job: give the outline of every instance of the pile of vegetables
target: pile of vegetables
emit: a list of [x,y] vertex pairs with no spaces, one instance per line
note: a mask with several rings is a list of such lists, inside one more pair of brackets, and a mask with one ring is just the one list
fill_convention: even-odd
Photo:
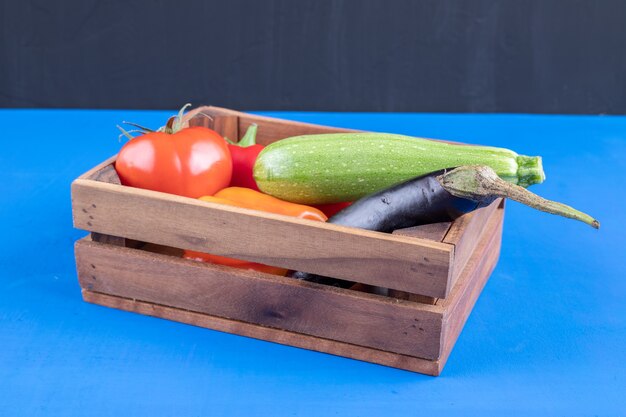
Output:
[[[182,127],[182,117],[187,105],[162,128],[155,131],[133,124],[138,129],[129,132],[119,127],[129,140],[120,151],[114,165],[123,185],[170,193],[215,203],[235,206],[387,233],[400,228],[451,220],[499,197],[513,199],[536,209],[581,221],[599,229],[599,222],[588,215],[566,205],[543,199],[525,188],[543,182],[545,178],[540,157],[523,156],[504,148],[461,145],[391,134],[375,133],[348,133],[307,135],[283,139],[264,147],[255,143],[257,126],[252,124],[240,141],[235,143],[205,127]],[[185,251],[185,258],[284,275],[288,272],[284,269],[193,251]],[[345,286],[350,283],[293,271],[294,278]],[[130,134],[140,132],[135,138]]]

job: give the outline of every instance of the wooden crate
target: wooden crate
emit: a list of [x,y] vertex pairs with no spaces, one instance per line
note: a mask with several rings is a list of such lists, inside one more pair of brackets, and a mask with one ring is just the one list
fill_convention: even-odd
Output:
[[[500,247],[504,205],[502,199],[451,222],[416,227],[385,234],[216,204],[168,194],[122,186],[115,172],[112,157],[76,179],[71,186],[74,226],[92,233],[75,246],[78,276],[85,301],[237,334],[433,375],[440,373],[475,302],[497,261]],[[259,124],[258,142],[264,144],[298,134],[345,131],[340,129],[256,116],[215,107],[204,107],[190,113],[186,118],[189,125],[205,125],[232,139],[240,137],[251,123]],[[181,247],[349,280],[358,283],[349,289],[343,289],[252,271],[182,259]]]

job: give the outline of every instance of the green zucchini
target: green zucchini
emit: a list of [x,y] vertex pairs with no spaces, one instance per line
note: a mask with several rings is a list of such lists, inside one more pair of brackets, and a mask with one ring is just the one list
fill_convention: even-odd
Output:
[[443,169],[467,165],[485,165],[490,167],[504,180],[524,187],[542,182],[545,178],[540,157],[523,156],[505,148],[461,145],[393,134],[375,133],[339,133],[299,136],[281,140],[267,146],[258,156],[253,171],[255,180],[261,191],[284,200],[305,204],[320,204],[351,201],[409,179]]

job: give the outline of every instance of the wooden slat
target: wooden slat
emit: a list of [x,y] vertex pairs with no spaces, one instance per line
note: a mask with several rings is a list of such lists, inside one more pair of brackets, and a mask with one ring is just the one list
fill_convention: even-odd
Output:
[[436,376],[441,372],[437,361],[413,357],[356,345],[278,329],[256,325],[240,321],[213,316],[161,305],[155,304],[83,290],[83,297],[85,301],[96,304],[155,317],[186,323],[192,325],[229,333],[321,352],[406,370]]
[[232,141],[237,142],[239,139],[239,129],[238,116],[232,115],[216,115],[213,121],[213,129],[222,136]]
[[[99,172],[103,170],[109,170],[112,168],[114,171],[114,167],[113,165],[116,159],[116,155],[115,155],[98,164],[83,174],[78,177],[78,179],[89,179],[97,181],[101,178],[106,178],[103,182],[107,182],[112,180],[109,176],[101,176]],[[113,180],[113,183],[120,183],[116,182]]]
[[193,115],[189,117],[184,118],[185,122],[183,123],[188,126],[193,127],[197,126],[211,128],[213,127],[213,116],[207,115],[202,114],[197,111],[195,111]]
[[299,281],[289,278],[213,265],[132,249],[103,244],[82,239],[76,245],[77,268],[81,287],[93,291],[165,305],[202,313],[334,340],[427,359],[436,359],[440,354],[441,312],[434,306],[399,301],[379,296]]
[[[102,273],[108,269],[97,262],[104,260],[107,265],[112,260],[98,248],[91,256],[78,256],[79,272],[83,288],[95,288],[93,282],[102,281],[99,288],[109,293],[117,288],[111,281],[120,281],[125,287],[125,298],[84,290],[85,301],[223,331],[338,355],[437,376],[441,372],[478,296],[485,284],[498,259],[503,216],[503,210],[498,210],[481,235],[479,241],[458,282],[447,300],[439,300],[436,306],[417,306],[417,309],[441,314],[443,321],[439,359],[428,360],[378,349],[276,328],[269,327],[192,311],[156,303],[128,299],[136,294],[135,288],[143,289],[146,285],[150,286],[152,282],[138,282],[133,277],[135,268],[142,274],[143,268],[134,261],[120,262],[114,259],[115,269]],[[172,288],[180,288],[180,277],[190,276],[186,270],[175,267],[173,272],[174,276],[155,283],[156,292],[171,292]],[[224,296],[220,289],[210,294],[211,300],[205,301],[199,293],[205,293],[205,288],[199,287],[192,296],[183,297],[183,303],[189,297],[195,304],[210,305]],[[348,291],[295,282],[291,282],[295,285],[304,285],[317,290],[322,298],[330,294],[344,294]],[[342,307],[337,317],[363,310],[345,298],[336,305]],[[149,263],[160,274],[163,270],[165,257],[160,254]],[[307,302],[302,305],[318,312],[317,297],[310,299],[305,295]],[[361,300],[369,305],[369,301],[381,302],[382,297],[360,295]],[[311,320],[322,319],[322,323],[332,326],[338,318],[330,320],[316,315]],[[251,309],[243,296],[237,299],[240,304],[239,309]],[[253,285],[248,291],[255,294],[253,304],[262,296]],[[122,275],[120,271],[129,271],[125,265],[132,265],[131,271]],[[367,321],[372,317],[371,307],[368,307]],[[271,281],[285,281],[280,277],[272,277]],[[271,312],[276,310],[277,304],[271,303]],[[274,326],[283,327],[283,323],[273,322]],[[293,297],[280,298],[291,302]],[[414,343],[421,343],[421,339],[414,339]],[[300,317],[303,322],[308,323],[308,319]],[[389,310],[390,315],[396,315],[395,311]],[[283,304],[281,311],[288,311]],[[250,272],[243,272],[244,275],[255,274]],[[111,273],[113,278],[105,278]]]
[[478,238],[491,217],[502,201],[502,199],[497,199],[487,206],[479,208],[472,212],[464,215],[456,219],[453,223],[443,239],[443,243],[447,243],[454,246],[454,256],[449,286],[453,287],[473,252]]
[[93,232],[90,234],[91,240],[96,242],[109,244],[124,247],[126,246],[126,239],[122,237],[102,234],[100,233]]
[[89,175],[89,179],[93,180],[107,183],[112,184],[121,184],[120,179],[114,167],[114,164],[110,164],[104,166],[98,170]]
[[450,222],[442,222],[440,223],[435,223],[400,229],[393,231],[393,234],[402,236],[413,237],[441,242],[450,228],[452,223]]
[[257,134],[257,143],[265,145],[284,138],[297,135],[326,133],[355,132],[358,130],[338,128],[291,121],[250,114],[212,106],[204,106],[195,109],[186,114],[184,118],[184,122],[194,125],[201,123],[205,124],[209,123],[204,121],[200,122],[203,118],[208,119],[203,113],[212,117],[229,115],[238,117],[239,127],[239,132],[244,133],[251,124],[256,123],[259,127]]
[[[360,130],[318,125],[250,114],[229,109],[212,106],[201,106],[187,113],[183,118],[183,125],[202,125],[211,127],[209,119],[217,115],[226,115],[237,116],[239,119],[239,132],[245,132],[249,125],[254,123],[258,125],[259,129],[257,135],[257,143],[265,145],[269,144],[281,139],[298,135],[349,132],[359,132]],[[446,140],[434,139],[429,139],[431,140],[454,144],[469,145],[469,144]]]
[[[451,222],[442,222],[440,223],[436,223],[395,230],[393,233],[395,235],[425,239],[441,242],[452,224]],[[433,305],[437,302],[438,298],[391,289],[388,294],[391,297],[416,302]]]
[[424,304],[435,305],[438,299],[438,298],[426,296],[419,294],[414,294],[402,291],[390,289],[387,296],[403,300],[420,303]]
[[452,245],[421,239],[398,236],[362,230],[206,202],[163,193],[80,179],[72,184],[74,222],[75,227],[95,232],[179,248],[190,249],[349,280],[434,297],[445,297],[449,290],[448,286]]
[[[503,207],[496,205],[495,215],[490,218],[483,231],[481,240],[475,248],[474,252],[466,264],[462,277],[456,284],[453,290],[454,297],[438,301],[438,306],[442,308],[444,315],[444,322],[442,338],[443,342],[442,355],[440,359],[441,365],[445,365],[449,355],[474,305],[487,281],[486,277],[490,276],[497,263],[500,252],[504,212]],[[475,271],[469,275],[468,271]]]

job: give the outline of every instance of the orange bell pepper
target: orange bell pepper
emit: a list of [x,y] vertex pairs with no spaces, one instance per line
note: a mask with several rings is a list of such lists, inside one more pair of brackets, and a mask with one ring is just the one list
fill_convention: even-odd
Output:
[[212,197],[201,197],[200,199],[206,201],[213,201],[212,198],[224,199],[235,203],[240,207],[258,210],[300,218],[321,221],[325,221],[328,219],[324,213],[316,208],[304,205],[288,202],[249,188],[235,187],[228,187],[219,191]]
[[[230,187],[221,190],[213,196],[206,196],[200,197],[200,200],[210,202],[263,211],[278,214],[282,214],[294,217],[319,221],[326,221],[327,219],[323,212],[315,208],[303,205],[287,202],[251,189],[236,187]],[[211,263],[225,265],[237,268],[254,270],[279,275],[286,275],[287,269],[231,258],[195,251],[185,250],[183,257],[187,259],[198,260]]]

